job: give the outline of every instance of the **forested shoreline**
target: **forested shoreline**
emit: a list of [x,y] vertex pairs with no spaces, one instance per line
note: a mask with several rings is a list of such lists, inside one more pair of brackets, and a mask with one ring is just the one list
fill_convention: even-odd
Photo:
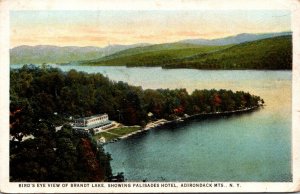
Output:
[[[109,181],[112,175],[109,162],[111,159],[109,155],[105,153],[102,147],[93,142],[89,135],[79,133],[75,131],[67,124],[72,119],[96,114],[107,113],[111,120],[115,120],[126,125],[138,125],[145,126],[151,119],[163,119],[172,120],[185,115],[193,115],[203,113],[213,113],[240,110],[256,107],[264,103],[260,97],[241,91],[234,92],[230,90],[196,90],[189,95],[185,88],[172,90],[168,89],[145,89],[135,86],[131,86],[121,81],[117,82],[111,80],[99,73],[89,74],[72,70],[63,73],[60,69],[44,66],[26,65],[19,69],[11,69],[10,74],[10,134],[12,138],[10,149],[10,175],[11,181]],[[33,135],[34,139],[22,141],[23,136]],[[55,131],[55,126],[65,124],[61,131]],[[67,172],[63,169],[72,169]]]

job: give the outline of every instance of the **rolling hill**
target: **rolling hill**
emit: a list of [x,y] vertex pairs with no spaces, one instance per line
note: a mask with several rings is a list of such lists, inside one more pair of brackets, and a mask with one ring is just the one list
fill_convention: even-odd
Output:
[[207,53],[203,53],[173,61],[163,66],[165,68],[186,68],[209,69],[292,69],[292,40],[291,36],[283,36],[279,37],[271,38],[266,39],[243,43],[221,50],[214,52]]
[[292,40],[290,35],[285,36],[281,36],[233,45],[217,46],[199,45],[184,43],[175,43],[151,45],[140,48],[139,47],[125,50],[116,53],[96,60],[84,61],[81,62],[82,65],[117,65],[124,66],[160,66],[164,68],[186,68],[209,69],[292,69]]
[[36,64],[49,63],[66,63],[74,61],[87,60],[98,58],[108,55],[112,54],[119,51],[131,48],[144,46],[149,44],[145,44],[141,44],[125,45],[110,45],[102,48],[100,47],[94,47],[90,46],[86,47],[68,46],[61,47],[57,46],[49,45],[25,46],[27,45],[20,46],[10,49],[10,64],[21,64],[32,63]]
[[174,60],[191,56],[201,53],[205,53],[214,52],[226,48],[230,47],[232,45],[220,46],[210,46],[196,45],[184,43],[168,43],[166,44],[160,44],[148,46],[129,49],[95,60],[83,61],[80,63],[83,65],[109,65],[116,66],[114,65],[124,66],[122,65],[131,66],[162,66]]

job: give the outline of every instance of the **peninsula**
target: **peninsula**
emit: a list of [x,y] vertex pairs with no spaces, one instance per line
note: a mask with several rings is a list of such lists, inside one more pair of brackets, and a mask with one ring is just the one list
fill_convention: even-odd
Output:
[[[10,164],[12,168],[10,173],[11,181],[111,181],[123,176],[113,176],[110,165],[110,155],[104,152],[102,145],[95,142],[103,137],[108,141],[120,138],[125,138],[133,134],[145,131],[159,126],[176,124],[196,118],[218,117],[251,111],[256,109],[264,103],[263,99],[244,91],[218,90],[213,89],[196,90],[190,94],[184,89],[148,89],[144,90],[140,87],[132,86],[120,81],[116,82],[111,80],[99,73],[90,74],[73,70],[64,73],[59,69],[48,66],[39,67],[32,65],[26,65],[19,69],[11,69],[10,74],[10,133],[11,139]],[[107,122],[109,127],[114,126],[106,129],[96,134],[82,132],[73,128],[70,124],[75,119],[100,114],[106,122],[109,117],[114,123]],[[32,169],[35,169],[35,174],[30,174]],[[70,171],[65,171],[66,167]]]

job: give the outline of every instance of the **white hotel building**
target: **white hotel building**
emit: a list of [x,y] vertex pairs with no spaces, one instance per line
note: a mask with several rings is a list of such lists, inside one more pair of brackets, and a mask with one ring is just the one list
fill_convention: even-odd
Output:
[[109,118],[107,114],[102,114],[100,115],[95,115],[88,117],[80,118],[75,120],[73,128],[77,130],[81,130],[88,131],[92,130],[96,133],[98,133],[102,130],[110,127],[113,125]]

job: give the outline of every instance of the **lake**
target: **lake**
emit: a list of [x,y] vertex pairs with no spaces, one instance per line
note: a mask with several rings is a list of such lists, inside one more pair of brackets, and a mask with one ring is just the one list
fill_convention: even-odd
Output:
[[94,66],[59,66],[64,71],[73,69],[90,73],[99,72],[113,80],[127,82],[132,85],[141,86],[145,89],[150,88],[186,88],[188,92],[198,89],[230,89],[234,91],[241,90],[262,97],[265,102],[266,106],[254,112],[222,118],[193,121],[177,128],[166,128],[154,129],[142,134],[139,134],[117,142],[105,145],[105,150],[111,154],[113,173],[124,172],[126,181],[221,181],[284,182],[292,180],[291,169],[291,99],[292,87],[291,83],[292,71],[220,70],[167,69],[155,68],[98,67]]

